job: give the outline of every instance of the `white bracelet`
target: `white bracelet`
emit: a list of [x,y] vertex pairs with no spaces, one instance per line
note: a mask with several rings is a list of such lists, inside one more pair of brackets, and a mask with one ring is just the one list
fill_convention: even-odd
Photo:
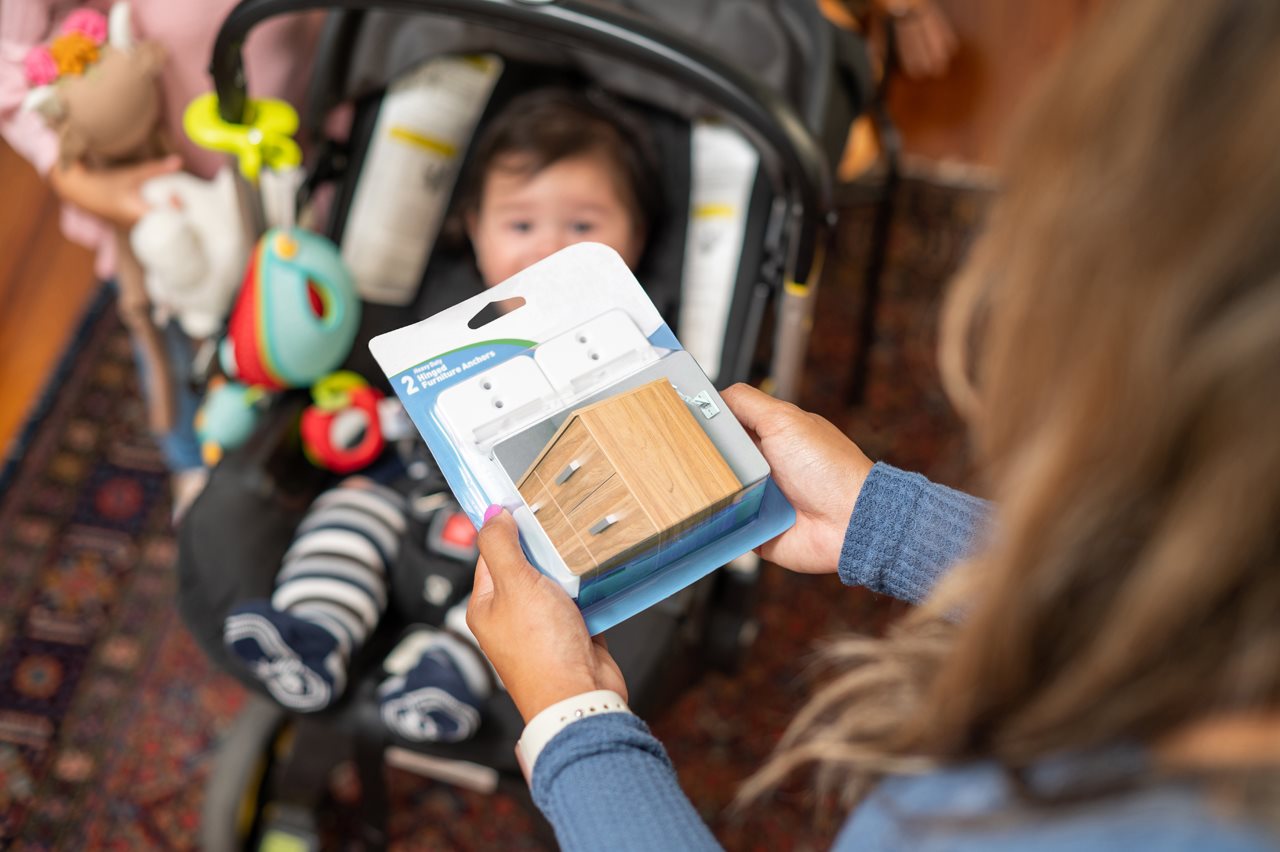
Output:
[[590,716],[611,713],[632,713],[624,700],[618,693],[609,690],[596,690],[565,699],[542,710],[530,720],[524,729],[515,749],[518,762],[527,782],[532,783],[534,765],[544,747],[553,737],[570,724]]

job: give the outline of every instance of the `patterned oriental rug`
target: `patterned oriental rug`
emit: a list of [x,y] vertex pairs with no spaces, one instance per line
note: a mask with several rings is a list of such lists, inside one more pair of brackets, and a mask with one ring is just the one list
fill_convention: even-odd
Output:
[[[39,411],[0,478],[0,846],[18,849],[184,849],[196,846],[203,790],[220,740],[246,699],[233,677],[214,669],[192,642],[175,610],[175,559],[166,480],[159,454],[146,435],[128,339],[105,297],[90,313]],[[871,211],[863,206],[846,210],[818,303],[803,405],[834,420],[871,455],[958,486],[967,478],[963,436],[938,387],[934,358],[936,312],[943,284],[960,260],[982,213],[986,192],[907,180],[900,187],[864,402],[852,407],[846,395],[857,339]],[[759,766],[808,692],[802,675],[818,638],[841,631],[879,632],[902,608],[863,591],[836,591],[836,580],[796,576],[767,565],[761,582],[759,638],[738,675],[708,674],[651,724],[669,750],[685,789],[727,849],[826,849],[839,826],[840,815],[818,816],[801,783],[789,786],[768,802],[736,816],[726,810],[741,780]],[[542,848],[530,816],[516,800],[476,794],[389,769],[393,848]],[[336,845],[360,808],[353,771],[333,778],[332,834]]]

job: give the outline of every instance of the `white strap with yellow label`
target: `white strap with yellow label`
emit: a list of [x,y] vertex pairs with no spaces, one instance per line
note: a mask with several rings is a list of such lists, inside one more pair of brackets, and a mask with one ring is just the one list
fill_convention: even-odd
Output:
[[759,157],[752,145],[735,129],[727,125],[703,121],[694,125],[691,141],[691,167],[692,183],[678,337],[710,378],[718,375],[732,297],[737,281],[750,195],[758,169]]
[[487,56],[435,57],[391,85],[383,99],[352,201],[342,241],[343,258],[353,275],[361,298],[382,304],[404,305],[414,299],[443,221],[465,151],[503,66],[499,58]]

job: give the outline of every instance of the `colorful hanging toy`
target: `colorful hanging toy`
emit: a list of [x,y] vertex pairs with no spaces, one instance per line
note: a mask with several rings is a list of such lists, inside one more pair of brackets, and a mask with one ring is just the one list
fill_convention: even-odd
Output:
[[304,453],[313,464],[339,474],[348,474],[367,467],[381,455],[386,445],[379,418],[378,402],[384,395],[373,388],[357,373],[340,371],[322,379],[312,389],[314,403],[303,412],[300,427]]
[[354,283],[333,242],[307,231],[271,229],[262,236],[251,256],[220,352],[222,369],[244,383],[274,389],[305,387],[337,368],[345,360],[354,342],[360,318],[360,303]]
[[267,393],[261,387],[249,387],[239,383],[218,378],[211,381],[194,423],[203,462],[209,466],[215,466],[226,452],[243,444],[252,434],[268,401]]

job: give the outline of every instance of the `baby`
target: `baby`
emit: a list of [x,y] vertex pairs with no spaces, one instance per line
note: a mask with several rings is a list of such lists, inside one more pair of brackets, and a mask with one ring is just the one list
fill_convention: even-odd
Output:
[[[563,247],[583,240],[612,246],[633,269],[639,261],[660,201],[641,126],[605,100],[561,89],[542,89],[514,98],[489,124],[477,141],[469,179],[464,176],[458,208],[485,287],[491,287]],[[379,624],[386,609],[408,517],[403,495],[358,475],[325,492],[311,506],[283,560],[270,598],[245,601],[233,608],[224,622],[223,640],[229,652],[282,705],[301,712],[323,711],[346,694],[349,667]],[[489,688],[487,669],[475,650],[446,631],[422,627],[403,641],[377,690],[380,714],[390,731],[412,741],[459,741],[475,733]]]
[[565,89],[545,88],[516,97],[481,132],[457,203],[485,286],[491,287],[565,246],[584,241],[600,242],[615,249],[633,270],[639,262],[660,202],[658,185],[643,126],[610,101]]

